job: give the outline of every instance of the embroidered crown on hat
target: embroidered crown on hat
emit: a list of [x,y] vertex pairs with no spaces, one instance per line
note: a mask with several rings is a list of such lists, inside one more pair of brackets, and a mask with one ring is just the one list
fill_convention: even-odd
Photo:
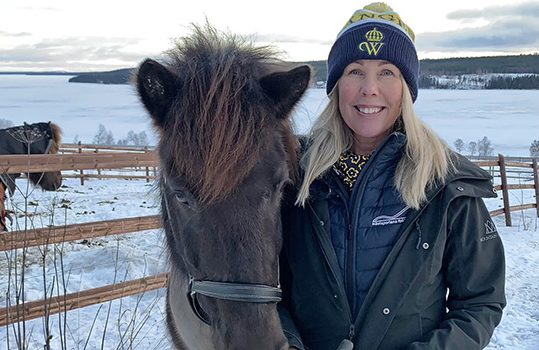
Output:
[[366,37],[368,41],[377,42],[381,42],[384,37],[382,33],[375,28],[374,29],[368,32],[367,33],[365,36]]

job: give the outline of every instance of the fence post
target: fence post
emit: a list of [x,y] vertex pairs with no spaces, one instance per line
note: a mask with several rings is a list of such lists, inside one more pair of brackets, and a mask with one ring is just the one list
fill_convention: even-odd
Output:
[[[147,165],[145,169],[146,173],[146,182],[149,183],[150,181],[149,177],[150,175],[150,171],[148,166]],[[146,145],[144,148],[144,153],[146,154],[148,152],[148,148]]]
[[[84,173],[82,169],[80,171],[80,178],[81,186],[85,185],[84,184]],[[82,154],[82,150],[81,141],[79,141],[78,144],[79,148],[78,146],[78,153],[81,154]]]
[[536,207],[537,217],[539,217],[539,170],[537,158],[533,158],[533,173],[534,181],[535,195]]
[[506,170],[505,163],[505,159],[502,154],[498,154],[500,173],[501,177],[502,189],[503,200],[504,206],[504,210],[506,226],[512,226],[511,214],[510,210],[509,195],[507,180]]
[[[101,175],[100,177],[101,173],[101,169],[99,168],[97,169],[98,179],[101,180],[102,180]],[[98,152],[98,148],[96,146],[95,150],[95,154],[99,153]]]

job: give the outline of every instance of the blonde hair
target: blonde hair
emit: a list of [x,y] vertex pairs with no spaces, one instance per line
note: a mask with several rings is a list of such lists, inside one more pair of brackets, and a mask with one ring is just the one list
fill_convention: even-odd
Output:
[[[437,183],[444,183],[446,177],[453,167],[450,156],[450,151],[446,144],[425,124],[421,121],[414,111],[412,98],[405,80],[401,77],[403,86],[401,113],[402,122],[407,139],[404,153],[397,167],[394,184],[403,201],[410,207],[416,209],[426,200],[426,192],[429,187]],[[313,181],[325,173],[338,160],[340,153],[352,147],[353,133],[344,122],[338,108],[338,89],[334,88],[330,96],[330,101],[312,127],[308,148],[300,161],[305,170],[303,180],[296,201],[296,205],[304,206],[310,194],[309,189]]]

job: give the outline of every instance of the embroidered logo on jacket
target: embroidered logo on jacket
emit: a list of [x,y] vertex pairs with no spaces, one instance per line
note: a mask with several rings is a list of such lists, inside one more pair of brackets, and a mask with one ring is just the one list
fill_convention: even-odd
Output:
[[498,237],[498,233],[496,228],[493,222],[489,220],[487,220],[484,224],[485,228],[485,232],[484,233],[480,239],[481,243],[495,238]]
[[409,207],[406,206],[401,210],[397,213],[391,216],[386,215],[382,215],[377,217],[373,219],[372,224],[372,226],[380,226],[392,224],[399,224],[404,222],[406,218],[405,214],[409,208]]

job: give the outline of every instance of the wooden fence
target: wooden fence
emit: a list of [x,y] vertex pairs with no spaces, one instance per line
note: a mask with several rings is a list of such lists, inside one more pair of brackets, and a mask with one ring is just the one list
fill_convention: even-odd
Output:
[[[84,178],[91,177],[83,173],[84,170],[97,170],[130,168],[145,169],[147,176],[150,167],[156,168],[159,164],[152,149],[135,149],[127,147],[110,147],[104,148],[87,145],[77,145],[76,151],[70,151],[69,145],[62,145],[62,153],[54,155],[0,155],[0,173],[21,173],[56,171],[75,171],[80,172],[81,183],[84,184]],[[149,291],[165,287],[167,279],[167,273],[124,282],[37,301],[26,302],[6,308],[0,309],[0,326],[24,320],[28,320],[67,311]],[[70,225],[0,233],[0,251],[32,247],[120,234],[161,228],[159,216],[147,216]],[[100,178],[121,178],[123,176],[100,174]]]
[[[95,169],[97,173],[86,173],[82,168],[76,173],[64,174],[64,178],[79,178],[82,186],[86,179],[94,178],[101,179],[116,178],[114,179],[137,180],[144,179],[147,183],[155,179],[157,171],[157,160],[154,166],[148,166],[140,167],[140,166],[105,169],[99,168]],[[83,154],[116,153],[120,152],[125,153],[133,153],[137,154],[144,153],[153,153],[153,147],[143,146],[114,146],[87,144],[80,143],[61,144],[59,150],[59,154]]]
[[[77,144],[64,147],[65,153],[56,155],[0,155],[0,173],[38,172],[49,171],[78,171],[82,173],[85,170],[158,167],[158,161],[152,149],[127,150],[117,147],[104,149],[93,145],[83,145]],[[162,288],[166,285],[167,273],[88,290],[39,301],[27,302],[0,310],[0,326],[23,320],[27,320],[66,311],[152,290]],[[156,216],[141,217],[43,228],[25,231],[0,233],[0,251],[46,245],[105,236],[160,228],[160,219]],[[531,162],[520,162],[508,161],[500,154],[496,160],[477,160],[476,164],[489,170],[496,176],[501,176],[501,185],[496,186],[496,190],[502,190],[503,208],[491,212],[492,216],[504,214],[507,226],[512,226],[510,211],[536,208],[539,217],[539,171],[536,158]],[[509,190],[535,189],[535,202],[511,206],[509,202]],[[511,168],[519,169],[518,173],[528,169],[534,184],[508,184],[508,173]]]
[[[507,161],[505,156],[499,154],[496,160],[478,160],[473,162],[481,167],[486,168],[490,171],[493,176],[499,176],[501,184],[494,187],[496,191],[502,191],[503,207],[499,209],[491,211],[489,215],[493,216],[504,215],[506,226],[512,226],[511,212],[529,209],[536,208],[536,214],[539,218],[539,173],[538,162],[536,158],[532,158],[530,162]],[[535,203],[521,203],[518,205],[510,205],[509,190],[534,190]],[[533,183],[527,184],[517,183],[519,184],[509,184],[509,178],[523,179],[522,174],[526,174]],[[509,173],[518,174],[518,176],[509,176]],[[498,168],[497,171],[493,168]]]

